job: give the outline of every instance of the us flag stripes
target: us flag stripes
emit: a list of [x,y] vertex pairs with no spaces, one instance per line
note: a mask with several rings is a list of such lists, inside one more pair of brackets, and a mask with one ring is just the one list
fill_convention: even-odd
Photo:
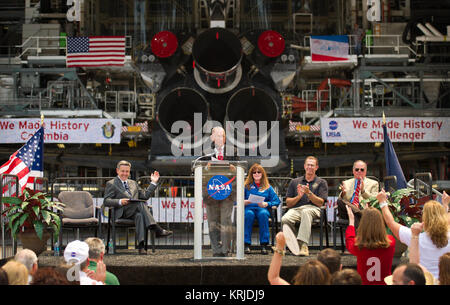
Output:
[[22,193],[25,187],[33,188],[35,177],[43,177],[43,152],[44,132],[44,128],[42,125],[39,130],[18,150],[12,155],[11,155],[9,160],[0,167],[0,174],[6,174],[17,175],[19,178],[19,182]]
[[125,36],[94,36],[90,37],[67,37],[67,43],[66,66],[69,67],[84,67],[107,66],[123,66],[125,59]]

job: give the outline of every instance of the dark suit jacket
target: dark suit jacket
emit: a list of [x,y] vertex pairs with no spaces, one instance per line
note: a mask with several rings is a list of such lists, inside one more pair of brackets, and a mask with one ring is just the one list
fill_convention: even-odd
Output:
[[147,200],[153,193],[157,187],[151,183],[149,187],[145,191],[141,189],[138,185],[136,181],[130,179],[126,180],[131,193],[131,197],[128,193],[119,177],[115,177],[114,179],[108,181],[106,184],[104,199],[103,204],[108,207],[115,207],[116,211],[115,215],[116,219],[122,217],[123,213],[124,207],[120,205],[119,201],[124,198],[135,199],[142,199]]
[[[240,159],[238,155],[237,157],[237,150],[238,149],[234,148],[234,152],[233,156],[229,156],[225,154],[223,157],[223,160],[226,161],[239,161]],[[216,158],[216,155],[212,155],[214,156],[209,156],[203,159],[204,160],[213,160],[214,157],[214,160],[218,160]]]

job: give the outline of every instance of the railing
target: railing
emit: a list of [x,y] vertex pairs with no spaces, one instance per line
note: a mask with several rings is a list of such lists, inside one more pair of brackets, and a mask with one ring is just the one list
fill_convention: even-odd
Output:
[[[2,202],[2,197],[16,197],[21,194],[19,181],[19,177],[17,175],[5,174],[0,174],[0,190],[3,190],[0,193],[0,214],[1,224],[0,222],[1,230],[1,254],[0,259],[4,259],[9,257],[14,256],[17,250],[17,243],[11,235],[7,236],[6,233],[6,227],[8,223],[6,216],[7,215],[3,215],[4,205]],[[38,190],[44,192],[48,192],[48,179],[45,177],[35,177],[33,184],[33,189]]]
[[[156,246],[162,248],[190,248],[193,246],[194,224],[194,176],[161,176],[154,194],[147,202],[152,208],[153,215],[156,221],[161,224],[164,228],[174,231],[173,237],[156,240]],[[66,178],[57,178],[52,184],[52,193],[55,198],[60,191],[76,191],[83,190],[91,193],[96,206],[102,206],[106,182],[114,177],[92,177],[88,178],[80,177],[68,177]],[[351,176],[329,176],[321,177],[329,182],[329,201],[326,205],[328,210],[329,217],[328,221],[333,221],[333,211],[336,204],[335,199],[338,194],[338,187],[342,181],[353,177]],[[277,210],[277,218],[281,219],[283,206],[285,201],[287,188],[292,178],[288,177],[269,177],[269,181],[273,188],[280,198],[282,203]],[[142,189],[147,188],[151,182],[150,176],[141,176],[136,180]],[[108,209],[103,209],[102,218],[102,223],[107,224]],[[209,231],[205,221],[203,228],[205,234]],[[204,239],[203,244],[207,245],[206,235],[202,235]],[[378,181],[376,177],[369,177]],[[119,240],[118,247],[122,246]]]
[[[417,57],[417,54],[409,45],[403,44],[401,35],[375,35],[371,34],[369,35],[365,35],[365,53],[369,55],[377,54],[384,55],[394,54],[397,55],[403,54],[408,55],[412,54]],[[356,40],[356,35],[345,35],[348,37],[349,47],[349,55],[355,55],[355,51],[357,43]],[[310,46],[310,42],[311,36],[305,36],[303,42],[305,47]]]
[[[193,221],[194,205],[194,176],[161,176],[156,190],[148,202],[152,207],[154,218],[164,227],[174,231],[174,236],[156,240],[156,246],[160,248],[193,248],[194,225]],[[52,200],[55,200],[61,191],[88,191],[93,197],[95,206],[102,206],[106,182],[115,177],[63,177],[54,179],[51,185]],[[340,192],[339,187],[342,181],[352,178],[354,176],[321,176],[328,182],[328,200],[326,204],[329,226],[334,222],[336,200]],[[285,205],[286,192],[289,184],[293,179],[289,177],[269,177],[269,181],[282,202],[278,210],[278,219],[281,219],[282,209]],[[431,173],[417,173],[414,180],[409,181],[409,186],[417,189],[424,195],[430,194],[430,187],[432,193],[439,197],[441,193],[431,188]],[[20,193],[17,175],[0,175],[0,186],[5,192],[0,195],[0,201],[3,196],[14,196]],[[2,235],[2,259],[14,255],[17,248],[15,241],[11,238],[7,238],[5,217],[1,217]],[[44,177],[35,180],[35,188],[44,191],[48,190],[48,179]],[[385,189],[395,191],[396,185],[394,176],[383,178]],[[142,176],[136,180],[142,189],[146,189],[151,182],[150,176]],[[102,209],[102,224],[107,225],[108,209]],[[428,183],[421,181],[419,177],[428,178]],[[205,221],[204,226],[204,234],[208,233]],[[374,175],[366,177],[379,181]],[[395,187],[388,189],[391,184],[392,180]],[[2,203],[0,212],[4,211]],[[121,241],[125,238],[119,239],[118,247]],[[206,234],[202,237],[206,240]],[[208,245],[208,241],[202,244]],[[337,233],[331,231],[332,235]],[[128,239],[128,230],[126,234]]]
[[118,112],[133,112],[137,111],[137,100],[136,95],[134,91],[106,91],[104,98],[104,111],[109,112],[117,113]]
[[[159,180],[157,188],[147,203],[152,206],[153,215],[155,219],[162,227],[175,231],[172,237],[156,240],[156,246],[160,248],[192,248],[194,239],[194,180],[194,176],[161,176]],[[56,178],[51,185],[51,190],[52,196],[56,198],[60,191],[78,191],[82,190],[87,191],[93,196],[95,206],[102,206],[106,182],[115,177],[66,177],[64,178]],[[339,187],[342,181],[352,178],[354,176],[324,176],[320,178],[327,180],[328,186],[328,201],[326,204],[329,226],[334,222],[335,208],[337,205],[336,201],[340,191]],[[289,184],[293,179],[289,177],[269,177],[269,181],[282,202],[278,210],[278,219],[281,219],[282,208],[285,204],[286,193]],[[141,188],[146,189],[151,182],[151,176],[141,176],[136,180]],[[108,214],[108,209],[103,209],[102,223],[106,225]],[[390,180],[396,180],[391,177],[384,177],[384,187],[386,188],[391,185]],[[366,176],[369,178],[381,182],[378,178],[374,176]],[[204,222],[204,234],[208,232],[206,222]],[[203,235],[204,240],[203,244],[207,245],[206,235]],[[128,231],[125,233],[128,238]],[[121,246],[120,239],[118,245]],[[101,232],[107,232],[105,229]]]
[[[60,55],[60,50],[65,50],[66,48],[67,39],[65,37],[57,36],[43,36],[45,37],[37,36],[30,36],[20,45],[16,45],[15,47],[23,51],[17,56],[21,59],[25,54],[39,56],[44,50],[44,53],[49,53],[45,55]],[[64,46],[61,46],[61,39],[63,39],[65,43]],[[59,50],[57,51],[49,52],[49,50]]]
[[[64,56],[66,55],[67,37],[65,36],[29,36],[23,43],[19,45],[11,46],[0,46],[0,49],[8,49],[7,53],[8,57],[17,57],[21,59],[26,55],[30,56],[39,56],[43,55]],[[125,36],[125,49],[128,50],[132,49],[132,36]],[[130,55],[130,51],[127,52],[127,55]]]
[[[442,203],[442,198],[443,194],[437,190],[432,187],[432,176],[430,172],[427,172],[423,173],[415,173],[414,178],[407,182],[407,186],[416,190],[419,197],[425,196],[429,196]],[[425,178],[426,182],[418,178]]]
[[3,201],[3,197],[16,197],[20,194],[19,183],[19,179],[17,175],[5,174],[0,174],[0,215],[1,237],[1,255],[0,259],[4,259],[15,255],[17,248],[17,244],[10,234],[7,239],[6,231],[6,227],[8,223],[6,216],[3,215],[4,206]]
[[370,55],[375,54],[385,55],[388,54],[393,54],[397,55],[404,54],[409,56],[411,53],[415,56],[417,55],[415,51],[409,47],[410,46],[403,43],[401,35],[375,35],[371,34],[369,35],[365,35],[365,42],[366,54]]
[[[189,247],[193,247],[193,230],[194,194],[194,176],[161,176],[154,194],[148,202],[152,207],[153,215],[157,222],[161,223],[163,227],[174,231],[174,238],[160,239],[156,241],[158,247],[171,247],[169,248]],[[82,190],[90,192],[94,201],[94,206],[102,206],[106,182],[114,177],[65,177],[61,178],[56,178],[51,185],[51,190],[52,198],[56,199],[60,191],[78,191]],[[288,183],[292,180],[288,177],[275,177],[269,179],[272,186],[283,202]],[[149,176],[142,176],[136,180],[142,189],[147,188],[151,181]],[[102,209],[102,223],[107,224],[108,209]],[[279,217],[281,216],[281,205],[278,211]],[[203,228],[207,229],[206,224]]]
[[48,193],[49,186],[49,182],[48,178],[44,177],[35,177],[33,184],[33,189],[41,192]]
[[[331,95],[332,97],[331,90],[331,85],[328,89],[320,90],[302,90],[301,95],[306,108],[305,111],[308,112],[315,112],[320,113],[320,111],[328,111],[332,109],[331,101],[332,102]],[[310,105],[311,103],[316,107],[313,107]],[[325,107],[326,104],[329,107]],[[322,98],[325,96],[327,98]]]
[[[174,231],[174,236],[157,240],[156,245],[160,248],[192,248],[194,228],[193,222],[194,204],[194,176],[161,176],[156,190],[148,202],[152,207],[154,218],[164,227]],[[115,177],[63,177],[54,179],[51,185],[51,192],[53,201],[61,191],[88,191],[93,197],[95,206],[102,206],[106,182]],[[327,180],[329,191],[329,198],[326,204],[329,226],[334,220],[336,201],[340,191],[339,187],[341,182],[347,179],[353,178],[353,176],[324,176],[320,178]],[[287,177],[269,177],[269,181],[282,202],[278,210],[278,218],[280,221],[288,186],[293,178]],[[18,193],[18,183],[15,176],[1,175],[0,186],[10,185],[8,196]],[[147,188],[151,181],[150,176],[142,176],[136,179],[141,188]],[[5,247],[5,227],[4,218],[2,218],[2,256],[7,257],[5,250],[12,247]],[[425,190],[421,185],[425,185],[428,192],[430,184],[417,179],[422,174],[418,173],[416,177],[416,184],[418,189]],[[42,190],[48,189],[48,179],[39,177],[40,181],[35,181],[36,185],[40,185]],[[103,209],[102,222],[106,226],[108,214],[108,209]],[[385,188],[389,186],[394,177],[384,177]],[[204,234],[208,233],[205,221],[204,226]],[[368,176],[369,178],[379,181],[378,177]],[[435,190],[431,190],[437,195],[441,194]],[[13,250],[16,246],[12,240]],[[428,177],[429,172],[422,175]],[[120,238],[119,234],[119,240],[118,246],[120,247]],[[16,186],[15,190],[10,186]],[[206,234],[202,237],[206,240]],[[9,180],[5,180],[7,176]],[[128,230],[126,234],[128,238]]]

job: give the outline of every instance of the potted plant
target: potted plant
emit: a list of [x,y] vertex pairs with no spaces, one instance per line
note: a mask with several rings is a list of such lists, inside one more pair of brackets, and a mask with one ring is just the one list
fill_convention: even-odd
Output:
[[51,201],[48,195],[39,191],[35,191],[25,187],[22,195],[15,197],[3,197],[2,200],[6,207],[4,214],[9,220],[8,225],[14,238],[18,236],[21,241],[24,248],[28,248],[32,250],[38,255],[46,250],[46,244],[50,236],[48,229],[53,229],[55,240],[57,240],[60,231],[61,221],[57,211],[63,211],[64,204],[60,202]]
[[[421,197],[422,198],[417,197],[417,190],[410,188],[405,188],[394,191],[391,195],[388,191],[387,193],[388,197],[388,206],[393,217],[396,222],[407,227],[411,227],[411,225],[417,222],[421,222],[423,207],[425,202],[431,199],[429,196]],[[363,200],[360,209],[362,210],[369,205],[370,206],[376,208],[381,212],[378,201],[375,196],[370,198]],[[397,240],[396,245],[395,256],[400,256],[407,249],[406,245]],[[388,234],[392,234],[389,228],[387,228]]]

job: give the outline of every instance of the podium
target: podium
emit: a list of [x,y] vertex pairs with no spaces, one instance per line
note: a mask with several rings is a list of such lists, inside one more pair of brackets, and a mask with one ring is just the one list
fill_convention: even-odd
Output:
[[232,234],[233,234],[231,217],[231,213],[236,203],[236,236],[235,240],[236,250],[236,256],[234,257],[215,255],[213,259],[227,259],[231,258],[240,259],[244,259],[244,177],[247,166],[247,161],[198,161],[193,163],[194,181],[194,195],[195,199],[194,220],[194,260],[198,260],[202,259],[203,205],[206,206],[209,228],[209,234],[213,253],[224,252],[231,251]]

